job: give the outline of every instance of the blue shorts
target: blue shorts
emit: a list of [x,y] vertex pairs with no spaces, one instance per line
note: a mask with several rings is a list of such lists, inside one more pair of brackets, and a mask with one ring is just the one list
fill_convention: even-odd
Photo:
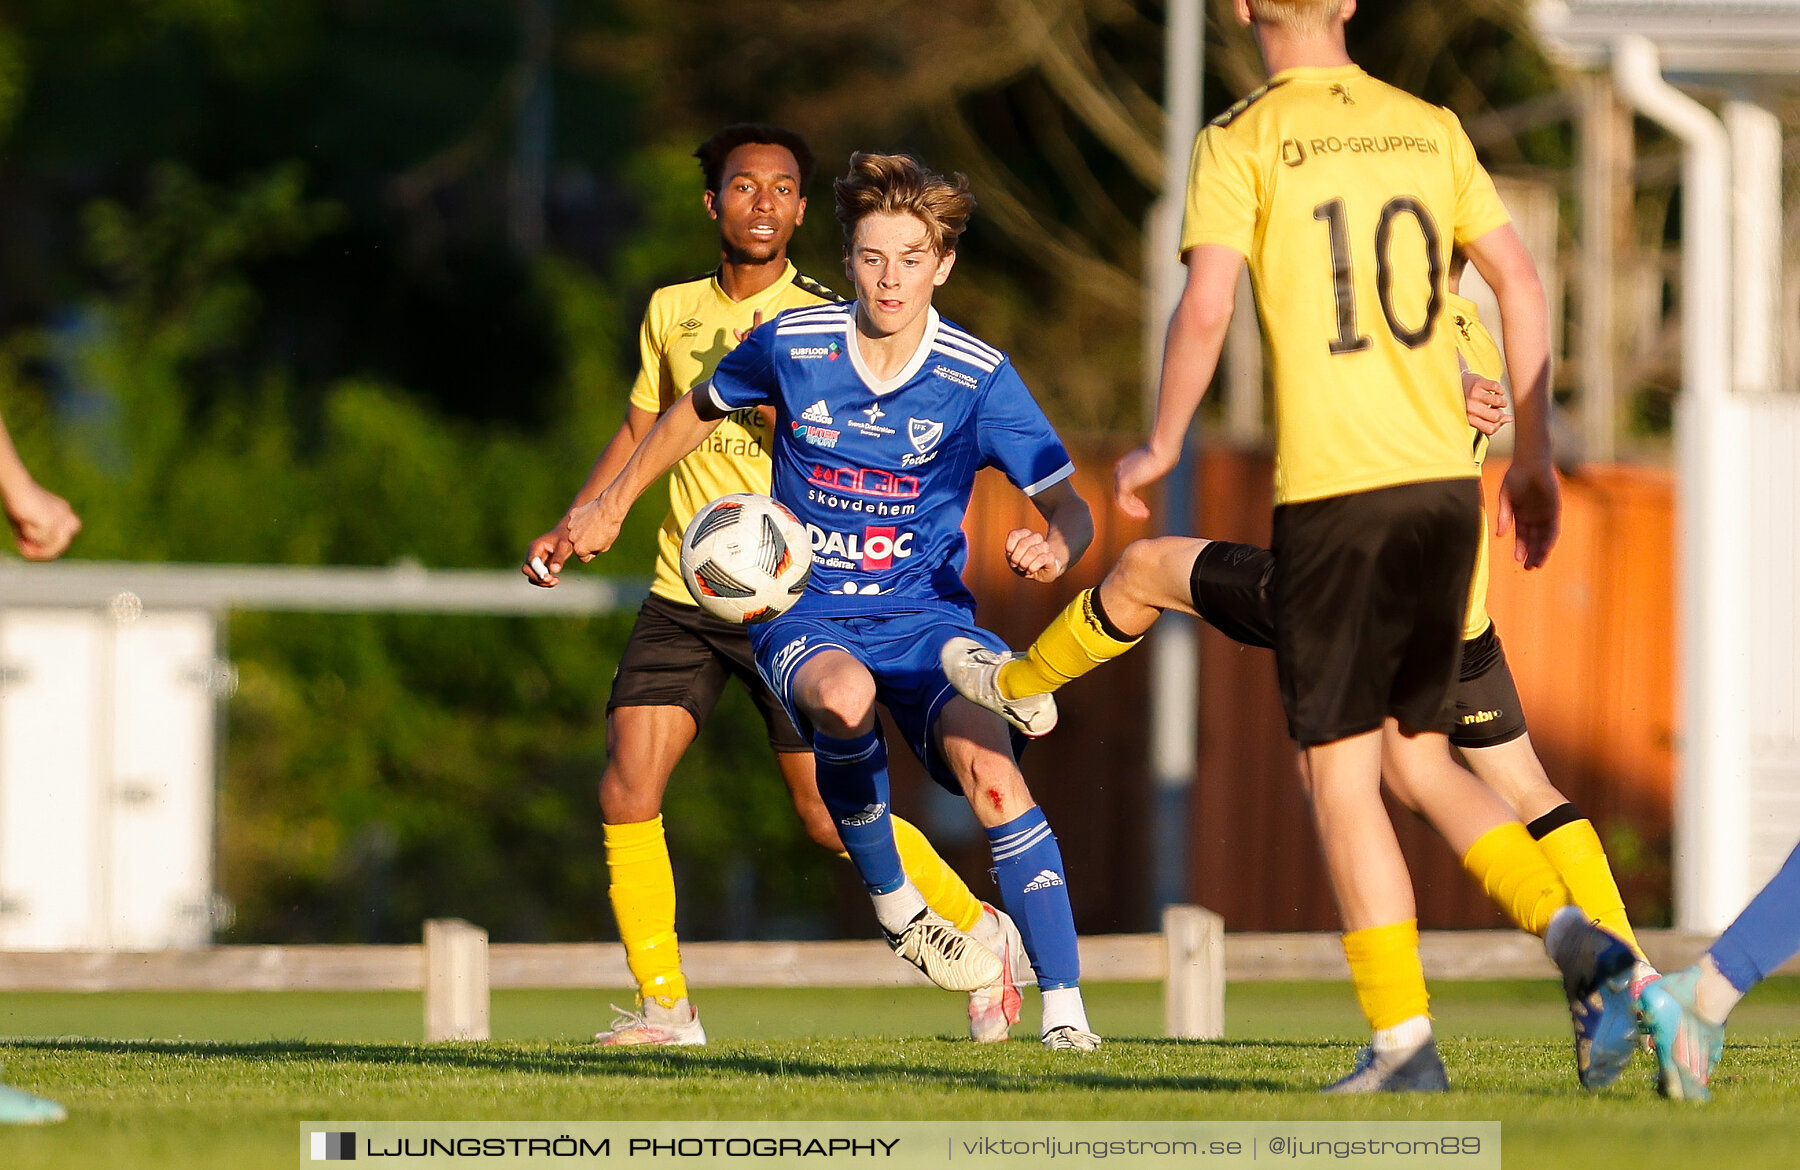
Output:
[[[877,686],[877,700],[886,707],[901,735],[936,783],[953,793],[962,796],[962,786],[936,749],[934,730],[940,711],[957,694],[940,667],[942,645],[955,636],[968,637],[996,651],[1008,648],[998,637],[974,624],[971,616],[959,608],[947,607],[872,616],[821,617],[791,614],[748,628],[759,671],[805,737],[810,738],[814,728],[794,703],[790,687],[798,667],[823,650],[836,649],[852,655],[870,671]],[[1015,758],[1022,737],[1014,736]]]

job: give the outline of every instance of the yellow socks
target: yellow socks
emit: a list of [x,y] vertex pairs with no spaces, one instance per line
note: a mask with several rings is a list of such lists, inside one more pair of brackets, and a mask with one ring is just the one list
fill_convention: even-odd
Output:
[[[1590,919],[1628,944],[1642,961],[1644,955],[1628,920],[1622,898],[1600,840],[1591,822],[1574,813],[1574,806],[1566,804],[1529,826],[1547,858],[1567,887],[1574,901]],[[1565,811],[1572,815],[1552,827],[1539,828]]]
[[1417,921],[1413,919],[1345,933],[1342,939],[1357,997],[1373,1031],[1378,1032],[1417,1017],[1429,1017],[1429,999],[1419,955]]
[[897,816],[891,817],[896,845],[904,872],[930,907],[965,933],[973,929],[983,914],[982,905],[956,872],[940,856],[917,827]]
[[605,848],[611,881],[609,894],[631,972],[638,982],[640,998],[647,1004],[654,1001],[668,1008],[689,994],[681,968],[675,924],[676,893],[661,815],[644,822],[604,825]]
[[1574,901],[1540,846],[1521,823],[1509,820],[1481,836],[1462,859],[1463,868],[1479,883],[1486,894],[1521,928],[1542,937],[1554,912]]
[[1022,658],[1016,658],[1002,666],[998,675],[998,688],[1004,698],[1015,699],[1052,691],[1132,649],[1142,638],[1122,639],[1109,629],[1096,607],[1094,589],[1083,590],[1041,633]]

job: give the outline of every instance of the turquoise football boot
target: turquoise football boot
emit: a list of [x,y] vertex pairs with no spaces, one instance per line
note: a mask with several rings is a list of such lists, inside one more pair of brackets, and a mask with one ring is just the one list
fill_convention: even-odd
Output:
[[1662,1095],[1670,1099],[1704,1101],[1711,1099],[1708,1084],[1713,1070],[1723,1055],[1724,1024],[1714,1024],[1699,1016],[1694,1006],[1700,971],[1697,966],[1666,976],[1644,988],[1637,1005],[1644,1027],[1653,1042],[1658,1064],[1658,1088]]

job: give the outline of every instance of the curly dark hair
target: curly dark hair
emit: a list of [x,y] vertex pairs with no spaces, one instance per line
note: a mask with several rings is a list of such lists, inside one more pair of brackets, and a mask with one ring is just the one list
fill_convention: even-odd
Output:
[[723,168],[730,153],[738,147],[748,144],[774,145],[787,149],[793,154],[799,169],[798,181],[802,192],[810,184],[815,168],[815,156],[804,138],[799,134],[783,127],[756,123],[739,123],[724,127],[700,145],[693,154],[703,169],[707,191],[718,194],[724,181]]

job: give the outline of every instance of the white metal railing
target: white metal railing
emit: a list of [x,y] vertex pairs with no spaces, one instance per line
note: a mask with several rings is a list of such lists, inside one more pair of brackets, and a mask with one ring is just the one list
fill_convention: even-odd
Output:
[[411,612],[544,616],[606,612],[637,603],[647,591],[645,581],[572,574],[553,590],[531,586],[518,571],[429,569],[408,561],[385,567],[304,566],[73,561],[31,565],[0,560],[0,605],[56,607],[109,608],[125,617],[141,609],[259,610],[346,613]]

